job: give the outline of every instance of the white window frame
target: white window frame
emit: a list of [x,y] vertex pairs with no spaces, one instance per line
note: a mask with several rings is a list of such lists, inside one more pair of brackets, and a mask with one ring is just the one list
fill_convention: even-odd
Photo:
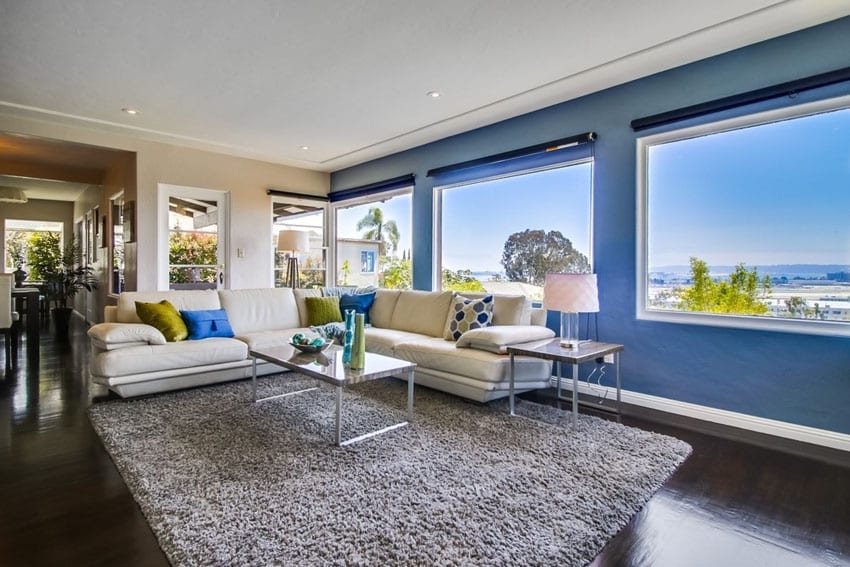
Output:
[[595,272],[594,255],[594,222],[595,192],[593,186],[595,162],[593,156],[581,158],[514,172],[455,183],[435,186],[433,190],[433,234],[432,263],[434,267],[432,275],[432,290],[442,290],[442,230],[443,192],[450,189],[465,187],[506,178],[522,176],[550,170],[559,169],[589,163],[591,167],[591,180],[589,206],[589,248],[587,255],[591,273]]
[[843,322],[725,314],[717,314],[649,309],[647,305],[648,283],[648,220],[649,210],[647,150],[651,146],[781,121],[850,108],[850,95],[755,113],[637,138],[636,243],[636,318],[642,320],[722,327],[834,336],[850,336],[850,324]]
[[[328,202],[314,199],[282,195],[271,195],[269,202],[269,217],[271,220],[270,230],[274,235],[274,222],[273,215],[275,203],[280,203],[291,204],[296,206],[301,205],[322,209],[323,235],[323,245],[325,251],[325,279],[326,285],[329,285],[331,271],[330,269],[333,253],[328,244],[330,241],[330,208]],[[275,268],[274,261],[276,250],[276,241],[272,246],[270,261],[269,285],[274,288],[275,282]]]
[[[329,278],[329,285],[336,285],[337,241],[338,230],[337,221],[337,210],[345,209],[372,203],[379,203],[399,196],[410,195],[411,199],[410,213],[411,217],[411,232],[413,228],[413,196],[414,186],[410,185],[405,187],[371,195],[339,201],[330,204],[330,220],[328,224]],[[412,247],[414,238],[411,238],[411,259],[413,254]],[[411,262],[411,281],[413,281],[413,267]],[[376,256],[376,272],[378,260]],[[415,236],[414,232],[411,237]]]

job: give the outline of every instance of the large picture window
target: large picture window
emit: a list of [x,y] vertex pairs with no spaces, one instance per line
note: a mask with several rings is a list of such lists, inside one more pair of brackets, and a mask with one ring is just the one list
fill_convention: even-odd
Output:
[[585,158],[542,168],[515,172],[505,175],[438,187],[436,193],[437,244],[436,255],[439,280],[434,282],[435,289],[520,294],[538,300],[542,299],[546,272],[590,272],[592,265],[591,225],[592,213],[592,159]]
[[850,210],[850,96],[645,137],[638,141],[638,318],[828,334],[850,334],[850,223],[846,212]]
[[335,218],[335,245],[336,285],[369,286],[398,289],[410,289],[412,285],[412,231],[411,227],[412,193],[409,187],[381,194],[380,199],[370,198],[342,201],[334,206]]

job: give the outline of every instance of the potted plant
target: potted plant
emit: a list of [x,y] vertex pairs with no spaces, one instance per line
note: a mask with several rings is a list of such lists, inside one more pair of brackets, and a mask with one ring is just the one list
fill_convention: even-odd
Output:
[[80,247],[76,239],[72,239],[63,250],[60,259],[58,270],[48,274],[46,279],[48,283],[50,297],[59,304],[52,310],[57,338],[67,337],[74,296],[83,289],[91,291],[97,287],[97,281],[90,266],[83,265]]
[[16,268],[14,272],[15,287],[21,287],[27,276],[27,272],[22,269],[25,261],[26,245],[24,234],[18,232],[9,237],[7,244],[7,251],[12,265]]

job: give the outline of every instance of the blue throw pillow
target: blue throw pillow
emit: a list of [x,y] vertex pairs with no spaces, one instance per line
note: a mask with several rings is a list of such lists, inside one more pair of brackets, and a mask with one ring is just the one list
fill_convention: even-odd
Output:
[[180,314],[184,321],[189,331],[189,339],[194,340],[212,337],[234,337],[234,333],[227,317],[225,309],[218,309],[216,310],[207,310],[187,311],[181,310]]
[[340,296],[339,305],[344,318],[345,311],[353,309],[357,313],[364,314],[365,324],[370,324],[369,311],[374,301],[376,293],[372,292],[361,294],[344,294]]

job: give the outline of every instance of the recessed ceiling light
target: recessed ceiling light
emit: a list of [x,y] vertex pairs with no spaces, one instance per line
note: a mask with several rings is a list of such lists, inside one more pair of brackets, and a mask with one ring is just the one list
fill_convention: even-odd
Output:
[[426,93],[427,96],[431,98],[437,98],[441,96],[441,93],[437,91],[430,91]]
[[304,150],[309,150],[309,146],[303,145],[299,147],[301,148],[299,149]]
[[132,115],[136,115],[140,113],[138,109],[130,107],[124,107],[126,108],[122,108],[122,111],[128,114]]

